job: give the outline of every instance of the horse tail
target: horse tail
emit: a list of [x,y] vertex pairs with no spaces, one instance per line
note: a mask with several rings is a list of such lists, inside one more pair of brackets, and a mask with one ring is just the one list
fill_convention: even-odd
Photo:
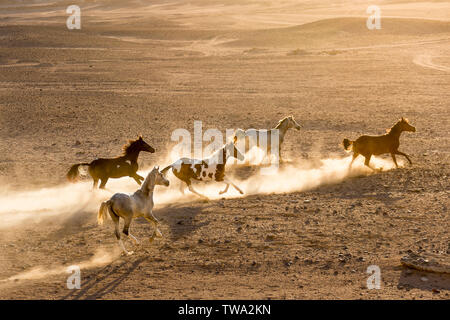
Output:
[[344,148],[346,151],[350,151],[351,149],[351,147],[354,141],[348,140],[350,139],[345,138],[342,143]]
[[97,221],[99,225],[102,225],[105,219],[107,219],[108,210],[111,210],[111,203],[109,199],[108,201],[106,201],[102,202],[100,207],[98,213]]
[[68,180],[72,182],[76,182],[79,176],[79,166],[88,165],[89,167],[89,163],[78,163],[80,164],[76,164],[71,167],[66,176]]
[[161,173],[164,174],[171,168],[172,168],[173,164],[170,165],[161,170]]

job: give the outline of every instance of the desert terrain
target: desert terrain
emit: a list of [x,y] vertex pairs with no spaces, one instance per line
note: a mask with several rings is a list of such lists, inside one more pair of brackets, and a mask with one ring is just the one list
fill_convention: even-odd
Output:
[[[450,142],[450,5],[449,1],[375,1],[381,9],[381,30],[369,30],[366,25],[368,1],[304,0],[261,1],[251,0],[8,1],[0,0],[0,299],[450,299],[450,274],[427,273],[404,268],[399,261],[409,252],[436,254],[450,262],[449,176]],[[110,220],[102,226],[97,225],[98,206],[115,192],[134,192],[139,186],[130,178],[109,180],[106,190],[92,191],[92,182],[87,178],[74,185],[66,181],[66,173],[72,164],[121,155],[121,146],[140,134],[157,152],[139,155],[140,175],[144,175],[156,165],[163,167],[173,162],[171,134],[180,127],[193,133],[194,121],[202,121],[203,130],[249,128],[272,128],[286,115],[293,115],[302,128],[288,131],[281,152],[288,161],[282,164],[277,175],[262,176],[258,164],[227,164],[227,173],[246,193],[242,196],[233,190],[222,196],[217,195],[224,185],[197,186],[212,199],[205,203],[189,193],[180,194],[175,176],[168,174],[172,186],[156,188],[154,214],[161,221],[162,240],[147,241],[153,229],[143,218],[134,220],[130,231],[142,242],[135,248],[128,239],[125,243],[134,255],[121,256]],[[350,173],[347,169],[351,156],[341,146],[342,138],[355,139],[363,134],[380,135],[402,117],[408,118],[417,131],[402,133],[400,149],[411,157],[413,164],[398,156],[400,168],[395,168],[389,155],[372,158],[373,164],[385,170],[375,173],[364,167],[361,156]],[[81,7],[81,30],[68,30],[66,7],[75,4]],[[81,289],[68,289],[66,268],[74,264],[81,267]],[[370,290],[366,286],[368,266],[377,264],[381,271],[381,288]]]

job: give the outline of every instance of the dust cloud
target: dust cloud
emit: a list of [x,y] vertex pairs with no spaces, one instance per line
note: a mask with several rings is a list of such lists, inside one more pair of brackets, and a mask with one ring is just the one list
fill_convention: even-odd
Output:
[[110,263],[119,257],[121,253],[118,248],[112,251],[108,251],[104,249],[98,249],[95,253],[91,259],[72,264],[72,265],[63,266],[61,265],[53,267],[36,266],[31,269],[2,280],[0,282],[4,282],[20,280],[37,280],[45,278],[49,276],[53,276],[63,274],[69,274],[68,268],[71,266],[76,266],[80,268],[80,270],[104,266]]
[[[0,194],[0,216],[1,222],[0,229],[18,226],[26,222],[39,222],[44,219],[68,216],[81,211],[96,213],[101,202],[106,200],[116,192],[132,193],[138,189],[138,185],[132,179],[126,178],[108,180],[107,190],[92,190],[92,185],[90,181],[62,185],[23,192],[17,191],[13,192],[5,191]],[[235,173],[228,174],[232,181],[244,191],[244,196],[231,187],[226,194],[219,195],[219,191],[225,187],[225,183],[198,183],[194,185],[195,189],[208,197],[212,200],[224,198],[235,198],[258,194],[284,193],[305,191],[327,184],[338,183],[352,176],[372,174],[371,170],[364,166],[363,161],[361,157],[354,162],[352,170],[347,170],[352,156],[341,158],[329,158],[323,159],[313,165],[306,160],[298,162],[288,162],[276,167],[271,168],[270,165],[263,165],[257,172],[244,180]],[[198,198],[186,189],[184,194],[179,190],[180,182],[170,173],[168,177],[171,183],[168,188],[156,186],[154,197],[157,209],[174,203],[198,200]],[[264,156],[257,148],[246,155],[246,165],[250,166],[264,163]],[[394,168],[392,161],[373,157],[371,163],[378,168],[382,167],[385,171]],[[235,161],[227,165],[227,171],[231,172],[234,166],[243,166]],[[162,163],[168,164],[176,160],[170,153]],[[151,168],[140,172],[141,176],[146,176]],[[399,165],[404,164],[400,160]]]

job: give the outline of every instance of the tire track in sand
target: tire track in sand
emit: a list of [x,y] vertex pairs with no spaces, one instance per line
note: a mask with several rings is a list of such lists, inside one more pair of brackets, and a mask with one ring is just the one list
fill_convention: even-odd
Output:
[[427,54],[417,55],[413,60],[413,62],[418,65],[424,67],[446,72],[450,72],[450,67],[437,64],[433,63],[432,59],[434,58],[431,55]]

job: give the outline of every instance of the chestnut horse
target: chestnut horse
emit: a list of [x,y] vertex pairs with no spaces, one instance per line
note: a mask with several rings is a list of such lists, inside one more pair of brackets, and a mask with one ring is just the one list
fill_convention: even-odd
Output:
[[395,155],[403,155],[412,165],[412,163],[408,155],[398,150],[400,144],[399,139],[402,132],[405,131],[416,132],[416,128],[409,124],[408,120],[402,117],[391,129],[387,130],[386,134],[378,136],[367,136],[365,135],[360,137],[354,141],[350,141],[349,139],[344,139],[343,142],[344,149],[348,151],[353,150],[353,157],[349,166],[350,171],[353,162],[359,154],[365,157],[365,165],[375,171],[376,169],[369,164],[372,155],[378,155],[388,153],[390,153],[397,168],[398,166]]
[[149,145],[139,136],[138,140],[131,141],[123,147],[124,155],[114,158],[100,158],[88,163],[81,163],[73,165],[67,174],[68,181],[74,182],[78,180],[79,174],[79,166],[88,166],[88,171],[93,180],[93,188],[96,188],[99,180],[101,180],[100,187],[102,189],[104,188],[109,178],[118,178],[126,176],[132,177],[140,186],[143,179],[145,178],[137,174],[138,166],[137,160],[140,152],[142,151],[154,153],[155,149]]

